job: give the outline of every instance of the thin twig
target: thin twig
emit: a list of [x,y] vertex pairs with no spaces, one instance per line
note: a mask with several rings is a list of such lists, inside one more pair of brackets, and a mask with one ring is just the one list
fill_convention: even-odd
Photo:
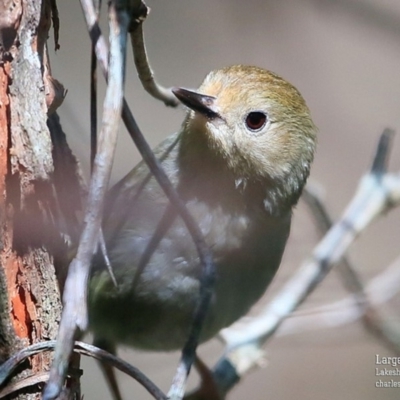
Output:
[[[399,327],[397,322],[391,323],[387,321],[395,320],[387,315],[381,316],[382,312],[378,312],[377,307],[388,301],[400,291],[400,258],[395,261],[382,273],[373,279],[364,287],[357,273],[344,256],[337,268],[343,278],[343,283],[353,293],[353,297],[348,297],[330,304],[292,314],[279,331],[277,335],[283,335],[318,329],[335,327],[362,319],[366,328],[383,341],[386,346],[398,355],[400,351],[398,338],[399,336]],[[329,217],[321,200],[314,190],[309,190],[305,192],[307,204],[313,209],[313,215],[318,218],[320,227],[328,222]]]
[[[355,304],[353,296],[347,296],[337,301],[308,309],[294,312],[287,318],[275,335],[280,336],[289,335],[326,328],[332,328],[352,323],[363,317],[364,311]],[[365,287],[365,293],[372,308],[376,308],[387,302],[400,292],[400,257],[394,261],[380,274],[368,282]],[[255,319],[258,317],[251,317]]]
[[382,177],[387,171],[387,168],[389,160],[390,152],[394,136],[395,131],[389,128],[386,128],[380,138],[374,159],[371,168],[371,173],[378,177]]
[[[355,269],[351,264],[347,256],[343,256],[338,265],[337,269],[340,273],[345,287],[354,294],[354,299],[360,309],[365,313],[367,299],[365,298],[364,287]],[[309,186],[307,186],[304,191],[302,197],[310,209],[322,234],[326,234],[332,226],[333,222],[327,210],[318,193],[318,191]]]
[[[90,77],[90,135],[91,141],[90,156],[90,160],[91,172],[93,169],[93,165],[97,147],[97,60],[95,52],[95,45],[93,41],[91,44],[91,54]],[[98,21],[100,13],[101,5],[101,0],[97,0],[95,3],[96,21]]]
[[[91,48],[90,82],[90,136],[91,140],[90,153],[90,161],[91,173],[93,170],[94,159],[97,151],[97,60],[95,50],[95,45],[92,41]],[[112,281],[115,286],[117,286],[117,284],[108,255],[103,232],[101,228],[99,240],[99,248]],[[99,19],[102,2],[101,0],[96,0],[94,3],[96,14],[97,23]]]
[[164,102],[166,106],[176,107],[180,104],[176,97],[173,94],[170,88],[166,88],[157,83],[149,63],[145,46],[143,32],[143,21],[140,21],[134,29],[130,33],[132,47],[134,56],[134,60],[139,78],[145,90],[153,97]]
[[[139,128],[131,112],[127,103],[124,98],[123,103],[122,118],[129,133],[147,165],[173,206],[184,222],[193,240],[197,250],[202,268],[202,272],[200,288],[200,299],[194,314],[193,322],[191,332],[182,352],[182,357],[175,376],[169,394],[170,398],[179,399],[183,397],[186,378],[195,359],[195,354],[201,329],[208,307],[211,297],[215,276],[215,268],[211,252],[207,245],[199,228],[196,222],[192,217],[162,168],[159,162],[154,155]],[[93,6],[89,0],[81,0],[82,5],[91,38],[95,43],[96,55],[100,66],[106,78],[108,74],[108,53],[107,46],[100,29],[96,21],[96,15]]]
[[80,342],[76,342],[79,352],[82,354],[90,356],[119,370],[135,379],[139,383],[156,399],[162,400],[166,400],[167,396],[144,374],[138,369],[134,367],[125,361],[114,355],[92,345]]
[[[92,345],[77,341],[74,344],[74,352],[91,357],[108,364],[112,366],[136,380],[139,383],[157,400],[166,400],[167,398],[161,390],[144,374],[138,369],[116,356],[104,350]],[[21,363],[27,358],[44,351],[52,351],[57,345],[57,341],[52,341],[40,342],[22,349],[0,366],[0,386],[12,373],[17,367]],[[7,385],[0,393],[0,397],[7,390],[7,395],[10,389]],[[47,381],[47,377],[39,377],[39,379],[46,378]],[[16,390],[14,385],[13,388]],[[19,384],[18,382],[14,384]]]
[[[392,327],[390,323],[382,318],[377,310],[373,307],[369,298],[366,293],[363,283],[357,271],[350,263],[346,257],[343,257],[337,269],[342,277],[342,281],[344,285],[349,291],[353,293],[355,303],[359,309],[361,318],[367,330],[376,336],[390,349],[398,354],[400,353],[400,343],[398,339],[397,327]],[[371,168],[371,173],[379,179],[387,172],[387,167],[394,134],[393,130],[386,128],[381,136]],[[324,233],[332,226],[332,221],[323,203],[315,191],[306,190],[304,194],[306,202],[310,207],[316,217],[318,224]]]
[[102,127],[99,137],[97,153],[95,159],[90,184],[85,215],[84,225],[76,256],[70,265],[63,296],[64,308],[62,315],[53,365],[50,371],[50,377],[43,394],[45,400],[54,399],[60,393],[66,373],[70,356],[72,352],[73,341],[77,327],[84,331],[87,327],[87,285],[92,257],[97,248],[101,224],[103,205],[109,181],[116,144],[123,97],[123,76],[126,47],[126,39],[129,22],[129,15],[122,11],[117,13],[114,0],[109,6],[110,38],[110,59],[108,84],[104,102]]
[[[344,286],[353,294],[353,299],[360,311],[361,315],[364,315],[366,311],[370,306],[369,301],[365,293],[365,290],[360,278],[355,268],[351,264],[347,256],[344,255],[341,259],[337,267]],[[310,209],[322,234],[326,234],[333,225],[333,221],[319,195],[317,190],[314,190],[308,186],[304,189],[303,198]]]
[[31,376],[26,377],[18,381],[10,383],[10,384],[0,391],[0,399],[4,398],[9,395],[24,388],[47,382],[49,376],[49,372],[41,372],[35,374]]
[[60,47],[59,42],[59,28],[60,26],[59,15],[56,0],[50,0],[51,15],[52,19],[54,35],[54,43],[55,47],[54,49],[55,51],[59,50]]

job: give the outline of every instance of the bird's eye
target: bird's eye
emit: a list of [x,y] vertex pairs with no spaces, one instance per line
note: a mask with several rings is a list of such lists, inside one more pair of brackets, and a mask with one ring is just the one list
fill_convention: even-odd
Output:
[[245,120],[246,127],[250,130],[253,131],[258,131],[264,127],[267,121],[267,116],[262,112],[257,111],[259,112],[250,112],[247,116]]

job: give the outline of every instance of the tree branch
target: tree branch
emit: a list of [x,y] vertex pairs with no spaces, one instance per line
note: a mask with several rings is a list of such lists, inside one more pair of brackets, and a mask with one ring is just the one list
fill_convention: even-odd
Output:
[[180,104],[176,97],[173,94],[170,88],[166,88],[157,83],[155,79],[154,74],[150,66],[144,41],[143,28],[143,22],[148,13],[148,11],[143,19],[139,20],[134,28],[130,32],[132,48],[134,56],[134,60],[139,78],[145,90],[153,97],[164,102],[166,106],[176,107]]
[[63,295],[64,308],[62,314],[53,364],[50,373],[50,377],[43,394],[43,398],[47,400],[56,398],[61,390],[65,377],[77,327],[84,331],[87,327],[87,285],[92,257],[97,248],[102,217],[103,204],[108,186],[116,144],[123,97],[124,69],[127,31],[129,23],[129,15],[123,10],[117,9],[116,2],[112,1],[109,7],[110,41],[110,70],[106,94],[104,102],[102,128],[100,132],[97,151],[93,166],[93,172],[91,177],[83,228],[76,256],[70,264]]
[[[160,389],[139,370],[120,358],[104,350],[92,345],[77,341],[74,344],[74,352],[91,357],[108,364],[116,368],[134,379],[139,383],[157,400],[166,400],[167,398]],[[16,353],[9,359],[5,363],[0,366],[0,387],[18,366],[29,357],[44,351],[50,351],[58,346],[58,341],[53,340],[34,344],[23,349]],[[18,390],[21,384],[28,385],[36,380],[32,378],[32,380],[24,383],[20,381],[11,386],[7,386],[0,391],[0,399],[13,391]],[[41,379],[47,382],[48,374],[39,376],[33,375],[36,379]]]

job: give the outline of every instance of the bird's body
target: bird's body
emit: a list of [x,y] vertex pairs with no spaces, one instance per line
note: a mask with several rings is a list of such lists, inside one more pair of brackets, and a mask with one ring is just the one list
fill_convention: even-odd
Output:
[[[274,74],[256,67],[235,66],[210,73],[197,93],[181,89],[176,90],[177,97],[191,109],[182,126],[182,130],[164,141],[154,152],[198,224],[213,255],[216,266],[216,280],[211,301],[200,340],[207,340],[245,314],[264,292],[279,266],[289,232],[292,208],[296,203],[307,178],[315,144],[315,130],[304,101],[295,88]],[[197,252],[188,230],[143,162],[111,190],[106,209],[103,226],[108,254],[117,283],[116,287],[100,261],[95,262],[90,284],[89,299],[90,326],[97,338],[112,343],[119,343],[150,350],[169,350],[181,348],[187,339],[199,294],[201,269]]]

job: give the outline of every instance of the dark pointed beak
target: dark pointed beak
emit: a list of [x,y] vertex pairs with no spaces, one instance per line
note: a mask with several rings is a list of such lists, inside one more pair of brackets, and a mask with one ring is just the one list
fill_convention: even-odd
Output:
[[219,115],[216,109],[216,99],[215,97],[202,94],[196,92],[181,88],[173,88],[172,91],[177,98],[186,106],[196,112],[198,112],[210,119],[218,118]]

